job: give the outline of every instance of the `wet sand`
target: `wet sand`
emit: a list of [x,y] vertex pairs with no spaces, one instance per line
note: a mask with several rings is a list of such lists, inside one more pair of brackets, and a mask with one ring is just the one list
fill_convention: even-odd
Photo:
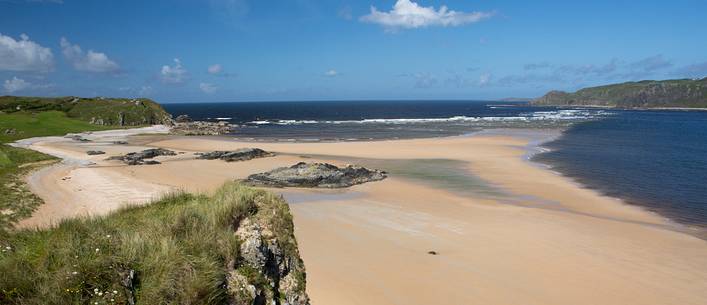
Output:
[[[472,191],[461,193],[421,180],[392,175],[384,181],[360,185],[344,190],[274,189],[290,201],[295,223],[295,232],[307,270],[308,292],[315,304],[707,304],[707,241],[676,230],[676,226],[657,215],[601,195],[526,160],[528,145],[539,137],[549,137],[553,134],[528,130],[528,134],[510,133],[490,133],[467,137],[365,142],[315,143],[245,143],[226,138],[151,136],[131,136],[129,146],[111,145],[98,136],[94,142],[42,141],[31,144],[32,148],[59,153],[96,164],[79,163],[65,164],[37,172],[29,177],[30,187],[47,202],[32,217],[20,224],[24,227],[47,226],[65,217],[106,214],[124,203],[142,204],[166,192],[178,189],[210,192],[227,180],[243,178],[250,174],[301,161],[327,161],[342,165],[364,160],[454,160],[472,176],[503,192],[503,199]],[[159,157],[163,164],[148,166],[125,166],[115,161],[102,161],[107,156],[147,147],[163,147],[183,153],[173,157]],[[255,147],[279,153],[276,157],[230,163],[194,159],[194,152]],[[107,152],[105,156],[87,157],[84,152],[98,147]]]

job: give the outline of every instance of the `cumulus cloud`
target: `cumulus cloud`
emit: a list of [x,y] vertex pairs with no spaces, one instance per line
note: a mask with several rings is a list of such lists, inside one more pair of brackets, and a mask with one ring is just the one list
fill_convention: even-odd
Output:
[[199,84],[199,87],[201,91],[207,94],[211,94],[215,92],[218,88],[214,85],[209,83],[203,83],[203,82]]
[[162,81],[166,83],[182,83],[186,80],[187,74],[187,70],[182,66],[181,62],[178,58],[174,58],[174,66],[163,65],[161,69],[160,74]]
[[60,44],[64,57],[71,63],[76,70],[90,72],[102,73],[113,72],[117,72],[120,68],[118,64],[112,60],[104,53],[88,50],[88,52],[84,52],[79,45],[70,43],[65,37],[61,37]]
[[363,22],[378,24],[382,26],[389,32],[394,32],[400,29],[411,29],[435,26],[440,26],[444,27],[453,26],[459,26],[478,22],[489,18],[493,16],[494,12],[472,12],[468,13],[451,10],[444,6],[437,9],[431,6],[425,7],[409,0],[397,0],[391,11],[380,11],[372,5],[370,9],[370,14],[363,16],[359,19]]
[[15,77],[11,78],[13,79],[5,80],[4,85],[5,86],[3,86],[6,92],[11,94],[15,92],[20,91],[30,88],[32,84],[22,79]]
[[4,90],[9,94],[14,94],[12,93],[28,90],[36,90],[45,89],[51,87],[51,85],[38,84],[34,84],[17,77],[13,77],[12,79],[5,80],[3,86]]
[[325,76],[330,77],[334,77],[339,75],[339,74],[336,70],[332,69],[329,70],[324,73]]
[[490,73],[484,73],[479,76],[478,85],[481,86],[485,86],[489,84],[491,82],[492,76]]
[[207,68],[208,73],[213,75],[221,73],[223,69],[221,65],[219,64],[213,64]]
[[24,71],[47,72],[53,69],[53,55],[51,49],[44,47],[30,40],[26,34],[21,34],[18,41],[9,36],[5,36],[0,33],[0,70],[11,71]]

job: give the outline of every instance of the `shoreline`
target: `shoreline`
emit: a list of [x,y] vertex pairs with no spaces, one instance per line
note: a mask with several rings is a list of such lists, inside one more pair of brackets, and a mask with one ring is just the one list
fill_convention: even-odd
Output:
[[[444,302],[498,304],[524,303],[529,304],[703,304],[707,297],[702,285],[707,277],[707,242],[692,235],[668,229],[666,220],[641,208],[600,194],[546,168],[526,157],[533,141],[518,135],[476,133],[468,136],[362,142],[310,143],[253,143],[218,137],[132,136],[128,146],[111,145],[102,140],[84,143],[65,141],[32,144],[96,163],[72,169],[65,180],[39,173],[44,180],[32,187],[46,190],[41,197],[56,207],[58,193],[80,203],[76,215],[102,215],[118,208],[128,189],[136,196],[152,195],[179,189],[194,192],[210,192],[224,181],[243,178],[249,174],[300,162],[328,162],[341,165],[348,161],[379,160],[384,165],[403,160],[402,169],[424,165],[427,160],[457,160],[468,177],[459,179],[482,179],[519,204],[507,204],[502,197],[488,196],[473,189],[465,194],[454,193],[430,178],[452,174],[447,169],[437,173],[413,172],[419,180],[391,173],[388,179],[338,190],[298,189],[270,189],[288,199],[294,219],[295,231],[308,274],[308,292],[314,303],[359,304],[427,304]],[[196,160],[192,153],[213,150],[231,150],[252,145],[278,153],[275,157],[228,163],[217,160]],[[162,164],[146,166],[127,166],[102,159],[109,155],[147,148],[160,147],[183,153],[172,157],[158,157]],[[85,156],[84,152],[99,146],[108,153],[102,157]],[[71,190],[78,186],[94,196],[86,198]],[[109,183],[113,188],[100,188]]]

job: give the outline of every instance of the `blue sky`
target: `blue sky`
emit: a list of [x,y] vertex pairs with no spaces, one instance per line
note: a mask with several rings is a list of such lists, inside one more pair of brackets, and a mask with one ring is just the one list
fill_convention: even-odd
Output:
[[0,0],[0,94],[47,96],[98,96],[149,97],[161,102],[208,102],[292,100],[422,99],[494,99],[508,97],[536,97],[551,89],[572,90],[586,86],[642,79],[694,78],[707,76],[707,0],[648,1],[442,1],[412,0],[362,1],[328,0],[250,1],[246,0],[84,1]]

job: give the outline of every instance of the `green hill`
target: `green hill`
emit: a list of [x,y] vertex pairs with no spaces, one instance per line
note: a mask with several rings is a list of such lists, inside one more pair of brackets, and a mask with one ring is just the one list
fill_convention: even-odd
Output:
[[569,93],[561,91],[552,91],[543,96],[532,101],[531,105],[546,106],[598,106],[628,108],[707,108],[707,78],[697,80],[687,79],[656,81],[648,80],[636,82],[629,82],[581,89],[573,93]]
[[48,111],[57,111],[65,113],[67,117],[97,125],[124,126],[134,126],[158,124],[168,124],[171,120],[171,116],[157,103],[149,99],[101,98],[60,97],[54,98],[30,97],[2,96],[0,100],[0,112],[8,114],[20,112],[29,113],[34,113]]

